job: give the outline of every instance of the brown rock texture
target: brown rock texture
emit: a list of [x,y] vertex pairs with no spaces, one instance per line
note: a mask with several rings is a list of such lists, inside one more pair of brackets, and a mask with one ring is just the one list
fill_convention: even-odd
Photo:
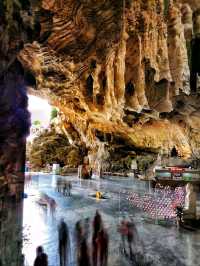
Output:
[[29,159],[32,171],[35,170],[45,169],[48,163],[50,166],[54,163],[58,163],[62,166],[68,165],[67,166],[72,168],[76,168],[82,163],[82,159],[85,155],[84,151],[84,147],[81,149],[77,147],[70,144],[65,134],[60,134],[56,132],[55,127],[52,126],[48,131],[47,129],[40,133],[33,141],[30,145],[29,152],[27,152],[28,159]]
[[[22,31],[26,37],[20,35],[17,40],[23,40],[24,45],[20,52],[14,47],[15,55],[23,66],[29,92],[48,99],[50,103],[58,107],[62,117],[60,126],[72,143],[77,146],[85,143],[90,152],[90,159],[93,163],[111,147],[117,152],[123,150],[133,154],[141,151],[169,153],[173,146],[177,148],[180,155],[187,157],[198,153],[198,123],[199,119],[198,94],[198,79],[200,72],[200,14],[200,2],[189,0],[182,1],[162,0],[103,0],[99,1],[91,0],[40,0],[30,1],[30,5],[18,13],[24,24]],[[10,41],[7,51],[11,51],[11,44],[18,42]]]

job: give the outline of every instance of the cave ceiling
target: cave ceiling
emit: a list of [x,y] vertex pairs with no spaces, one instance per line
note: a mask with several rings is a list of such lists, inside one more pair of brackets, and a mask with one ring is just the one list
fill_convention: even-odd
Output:
[[0,31],[1,54],[0,72],[1,76],[17,61],[21,63],[29,93],[45,98],[53,105],[57,106],[60,111],[60,127],[73,142],[78,145],[82,143],[94,150],[105,144],[110,143],[155,151],[161,150],[166,151],[176,145],[181,155],[188,156],[193,154],[198,155],[200,122],[199,104],[200,44],[200,2],[196,0],[175,1],[159,0],[99,0],[34,0],[12,1],[4,0],[1,10]]

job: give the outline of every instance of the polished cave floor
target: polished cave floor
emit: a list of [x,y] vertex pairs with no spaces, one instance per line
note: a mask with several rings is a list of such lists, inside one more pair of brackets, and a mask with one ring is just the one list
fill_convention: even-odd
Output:
[[[200,265],[199,255],[200,245],[200,231],[189,231],[184,229],[178,230],[175,225],[174,221],[160,224],[154,219],[150,219],[146,213],[139,209],[132,206],[126,198],[122,196],[125,191],[130,192],[135,191],[142,196],[145,193],[152,193],[149,183],[136,180],[129,178],[110,177],[100,180],[80,180],[73,176],[62,177],[63,179],[72,181],[72,197],[65,197],[56,191],[56,180],[59,176],[43,174],[32,174],[32,178],[26,185],[25,191],[29,197],[24,199],[23,224],[23,235],[24,239],[23,244],[23,252],[25,256],[25,266],[32,266],[35,256],[35,248],[39,245],[43,245],[49,259],[49,266],[55,266],[59,265],[58,249],[58,238],[57,229],[60,219],[64,218],[69,228],[70,234],[70,245],[68,265],[76,265],[76,254],[74,236],[74,227],[76,222],[81,219],[89,218],[91,223],[97,208],[102,215],[104,225],[108,232],[109,236],[109,258],[108,265],[113,266],[134,265],[121,251],[121,239],[118,230],[118,225],[123,218],[132,219],[137,226],[139,240],[137,244],[137,248],[143,255],[148,263],[143,265],[178,266],[195,266]],[[55,199],[57,206],[55,213],[52,214],[47,208],[38,204],[38,200],[41,192]],[[91,196],[98,190],[106,192],[108,199],[98,200]]]

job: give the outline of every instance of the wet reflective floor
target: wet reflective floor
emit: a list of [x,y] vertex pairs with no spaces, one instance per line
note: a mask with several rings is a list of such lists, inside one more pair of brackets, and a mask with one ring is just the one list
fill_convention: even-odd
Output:
[[[198,257],[200,245],[200,231],[178,230],[172,220],[170,223],[158,224],[158,221],[150,219],[144,212],[130,204],[122,195],[124,191],[134,191],[140,193],[152,193],[149,183],[142,182],[131,178],[120,178],[116,177],[99,180],[79,180],[74,176],[62,177],[63,179],[72,181],[72,197],[65,197],[60,193],[56,191],[56,180],[60,176],[37,174],[33,174],[32,177],[26,185],[25,191],[29,197],[24,199],[23,224],[23,252],[25,256],[25,266],[32,266],[35,256],[35,250],[38,245],[43,245],[46,253],[48,254],[49,266],[55,266],[59,265],[58,249],[58,238],[57,229],[60,219],[63,217],[69,227],[71,244],[68,265],[76,265],[76,256],[74,236],[74,227],[76,222],[81,219],[88,218],[92,221],[96,210],[98,209],[102,215],[104,225],[108,232],[109,236],[109,258],[108,265],[113,266],[134,265],[129,259],[121,253],[121,239],[117,229],[120,221],[125,217],[131,219],[136,223],[140,241],[138,244],[143,251],[144,255],[149,263],[148,265],[193,266],[200,265],[200,262]],[[57,205],[55,212],[51,212],[46,206],[39,201],[40,197],[40,193],[44,193],[55,200]],[[101,191],[106,193],[106,199],[96,200],[93,196],[97,190]]]

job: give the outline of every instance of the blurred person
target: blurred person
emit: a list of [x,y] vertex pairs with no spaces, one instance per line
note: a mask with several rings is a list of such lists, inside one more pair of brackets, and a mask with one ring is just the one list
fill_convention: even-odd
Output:
[[178,228],[180,228],[183,224],[183,207],[178,205],[175,207],[176,217],[176,223]]
[[89,266],[91,265],[90,258],[90,254],[88,245],[87,240],[89,232],[87,231],[90,229],[86,228],[87,222],[90,220],[86,220],[85,219],[84,224],[81,220],[77,222],[75,228],[75,232],[77,247],[77,265],[80,266]]
[[34,262],[34,266],[48,266],[48,256],[45,254],[42,246],[38,246],[36,249],[36,258]]
[[98,234],[97,241],[99,246],[98,251],[99,249],[99,266],[107,266],[108,256],[108,246],[109,240],[108,235],[105,229],[102,228]]
[[118,230],[121,236],[122,246],[122,252],[125,254],[127,254],[126,245],[126,240],[128,235],[128,231],[127,222],[126,220],[122,220],[120,225],[119,226]]
[[60,223],[58,227],[58,232],[59,246],[58,248],[59,250],[60,266],[66,266],[67,260],[68,251],[69,239],[69,235],[68,228],[67,224],[64,221],[64,219],[61,219]]
[[100,249],[99,236],[100,235],[98,235],[103,226],[101,215],[99,213],[97,209],[93,222],[93,228],[92,245],[92,258],[93,266],[96,266],[98,262],[98,257]]

